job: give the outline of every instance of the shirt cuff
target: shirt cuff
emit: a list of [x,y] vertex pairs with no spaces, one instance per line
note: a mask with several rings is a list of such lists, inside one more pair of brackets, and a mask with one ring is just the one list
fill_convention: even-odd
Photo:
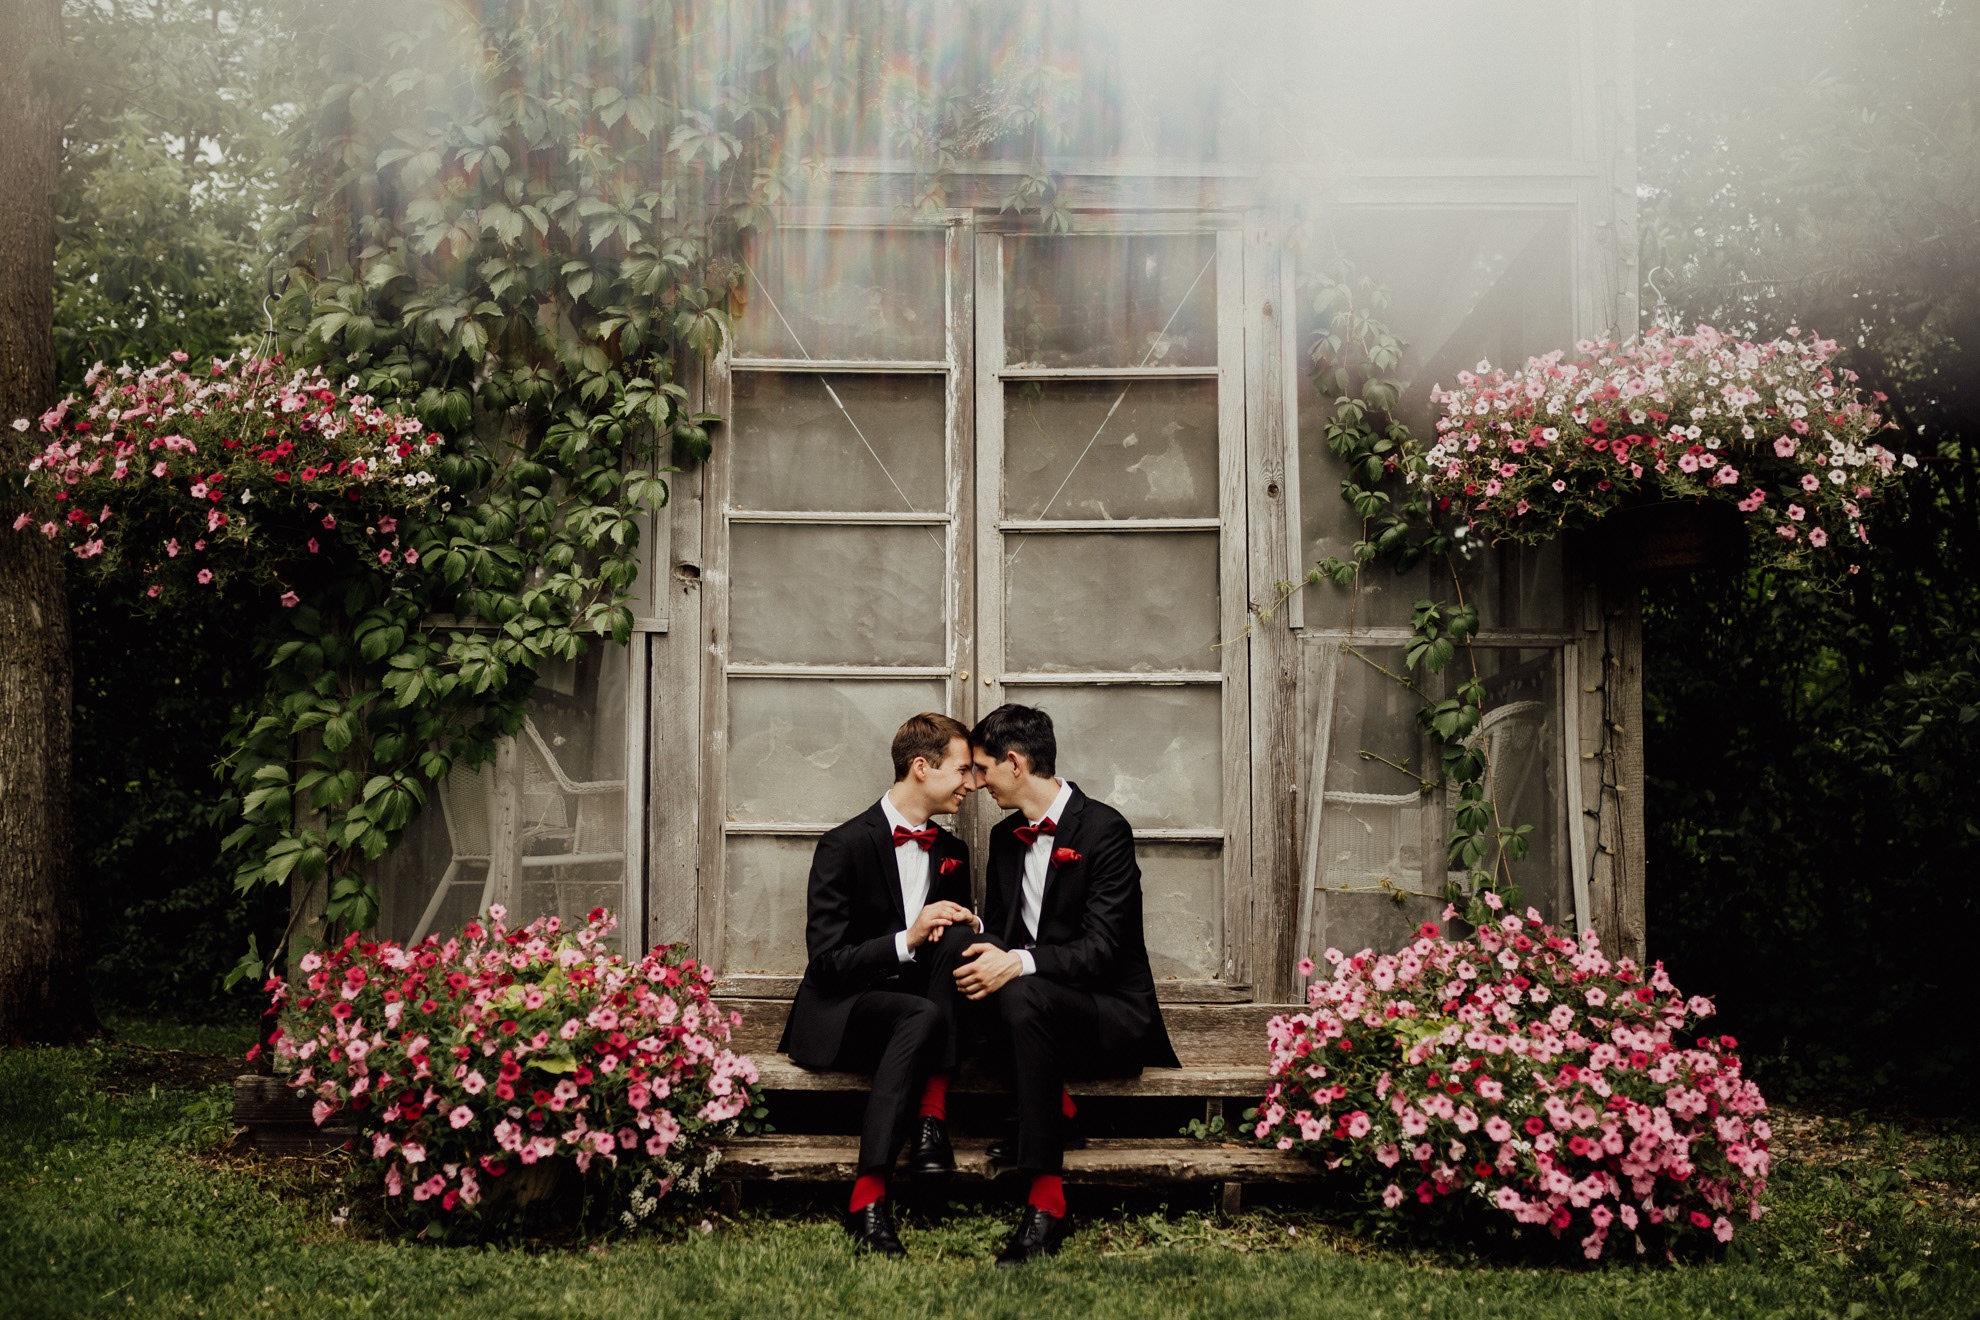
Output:
[[1020,975],[1036,975],[1035,961],[1032,954],[1029,950],[1018,950],[1017,955],[1021,964],[1021,970]]
[[904,930],[896,933],[895,946],[898,961],[902,963],[908,963],[913,961],[913,953],[908,944],[908,933]]

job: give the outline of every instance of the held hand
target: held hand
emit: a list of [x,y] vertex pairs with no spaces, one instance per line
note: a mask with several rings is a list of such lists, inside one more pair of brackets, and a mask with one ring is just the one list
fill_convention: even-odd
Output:
[[930,941],[939,941],[943,930],[949,925],[959,921],[973,922],[972,914],[959,904],[947,901],[941,901],[925,906],[917,916],[907,932],[907,942],[911,949]]
[[995,992],[1022,973],[1023,963],[1016,951],[1003,950],[992,944],[978,942],[964,950],[964,957],[973,959],[955,970],[954,974],[959,988],[969,1000],[980,1000]]

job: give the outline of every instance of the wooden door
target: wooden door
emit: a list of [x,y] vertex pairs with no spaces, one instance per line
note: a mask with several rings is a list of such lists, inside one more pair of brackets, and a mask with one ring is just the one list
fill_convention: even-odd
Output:
[[981,705],[1017,701],[1051,713],[1060,745],[1059,774],[1122,811],[1134,827],[1143,875],[1147,943],[1156,980],[1169,998],[1242,998],[1249,906],[1242,370],[1240,235],[1232,229],[1134,230],[1118,222],[1067,235],[982,233],[977,240],[977,585]]
[[[940,708],[967,722],[1006,699],[1046,708],[1060,732],[1060,773],[1130,817],[1144,870],[1150,956],[1166,998],[1241,999],[1249,914],[1241,323],[1238,234],[1207,227],[1037,235],[983,233],[959,216],[940,227],[787,225],[752,251],[738,351],[724,363],[732,432],[710,469],[706,503],[717,534],[706,604],[713,618],[707,680],[722,693],[721,731],[705,752],[700,890],[702,945],[732,994],[790,994],[803,967],[804,880],[818,835],[873,803],[891,779],[887,743],[908,714]],[[957,826],[971,839],[979,873],[993,807],[975,801]]]

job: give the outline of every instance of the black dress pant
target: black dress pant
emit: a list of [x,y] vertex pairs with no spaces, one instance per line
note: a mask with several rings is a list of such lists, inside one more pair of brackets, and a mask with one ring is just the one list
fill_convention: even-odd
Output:
[[1060,1101],[1067,1078],[1106,1076],[1121,1070],[1109,1065],[1100,1040],[1098,1011],[1093,994],[1034,975],[1020,975],[985,1000],[987,1024],[1009,1072],[1018,1114],[1018,1169],[1035,1175],[1061,1172],[1065,1123]]
[[862,992],[854,1002],[839,1053],[832,1065],[837,1070],[869,1074],[873,1078],[862,1125],[857,1170],[859,1174],[884,1174],[890,1169],[915,1116],[923,1084],[931,1073],[953,1069],[958,1059],[957,1025],[961,996],[954,987],[953,970],[965,948],[977,937],[967,928],[950,927],[942,939],[923,946],[892,987]]

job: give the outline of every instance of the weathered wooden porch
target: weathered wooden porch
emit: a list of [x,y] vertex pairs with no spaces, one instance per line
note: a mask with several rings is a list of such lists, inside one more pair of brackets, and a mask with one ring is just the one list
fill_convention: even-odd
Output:
[[[1106,1106],[1105,1120],[1081,1125],[1115,1135],[1091,1135],[1083,1148],[1066,1152],[1066,1178],[1075,1185],[1136,1190],[1214,1183],[1224,1212],[1238,1211],[1246,1185],[1298,1183],[1315,1180],[1318,1171],[1299,1158],[1238,1140],[1199,1140],[1176,1135],[1184,1114],[1235,1124],[1267,1086],[1264,1023],[1290,1005],[1165,1004],[1165,1020],[1183,1067],[1147,1070],[1135,1078],[1072,1081],[1067,1089],[1090,1110]],[[868,1082],[862,1075],[803,1070],[775,1050],[790,1005],[782,999],[731,999],[724,1005],[745,1015],[733,1045],[756,1061],[774,1127],[786,1130],[728,1141],[714,1175],[722,1207],[735,1210],[749,1185],[851,1182],[858,1143],[847,1117],[856,1115]],[[330,1150],[353,1135],[341,1127],[316,1128],[306,1102],[294,1098],[273,1076],[245,1075],[237,1079],[234,1118],[255,1148],[271,1155]],[[1006,1172],[987,1158],[1002,1088],[996,1079],[966,1064],[954,1084],[956,1173],[946,1182],[957,1191],[980,1191]]]

